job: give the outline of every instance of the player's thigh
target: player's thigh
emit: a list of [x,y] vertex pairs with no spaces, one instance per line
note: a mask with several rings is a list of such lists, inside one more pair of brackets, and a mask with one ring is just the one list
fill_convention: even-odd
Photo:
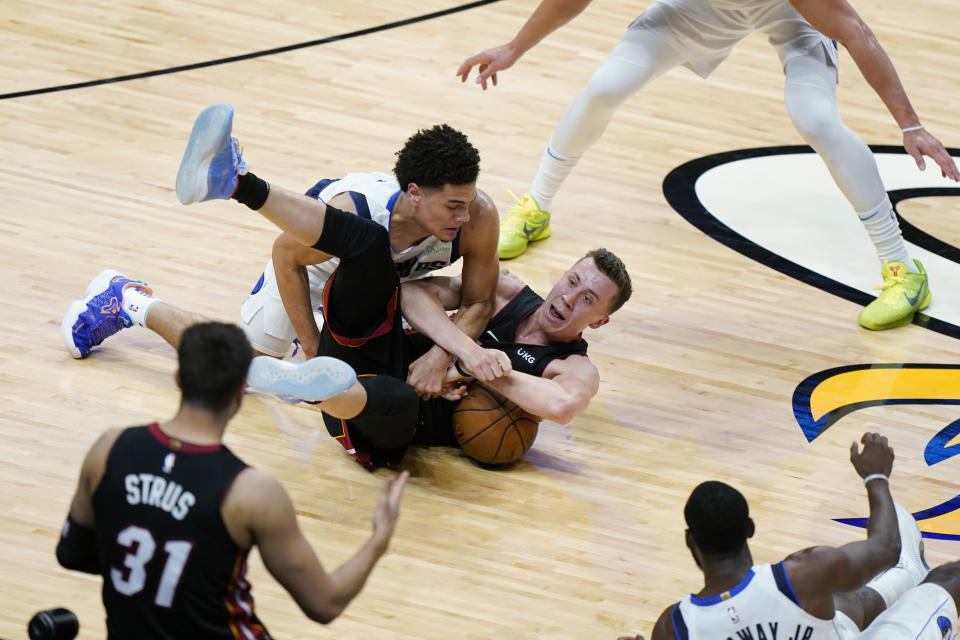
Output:
[[914,640],[955,640],[957,636],[957,609],[952,595],[940,585],[926,582],[907,591],[890,607],[876,618],[858,637],[862,640],[900,640],[907,638]]

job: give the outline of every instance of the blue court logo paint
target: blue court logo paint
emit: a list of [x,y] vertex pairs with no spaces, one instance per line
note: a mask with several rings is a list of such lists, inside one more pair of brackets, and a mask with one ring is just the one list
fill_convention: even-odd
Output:
[[[798,385],[793,396],[793,409],[797,422],[808,442],[812,442],[840,419],[859,409],[880,405],[917,404],[960,405],[960,365],[908,364],[858,364],[826,370],[810,376]],[[924,537],[955,540],[960,540],[960,494],[947,501],[914,514]],[[924,459],[929,467],[943,462],[960,453],[960,418],[947,425],[933,436],[924,449]],[[835,521],[859,527],[866,526],[866,518],[839,518]]]
[[[860,305],[867,305],[876,295],[862,279],[864,272],[876,269],[876,257],[864,243],[862,227],[854,215],[848,216],[859,229],[837,217],[837,212],[850,208],[811,149],[802,145],[732,151],[700,158],[674,169],[664,180],[663,189],[667,201],[686,220],[718,242],[774,270]],[[793,396],[793,412],[804,435],[809,443],[846,415],[865,407],[896,404],[929,404],[960,405],[960,365],[894,364],[854,364],[813,374],[799,384]],[[905,239],[913,255],[923,260],[936,288],[960,283],[960,249],[911,225],[896,211],[899,203],[913,198],[960,196],[960,188],[932,172],[920,173],[902,147],[871,146]],[[960,540],[960,494],[948,501],[914,514],[925,537]],[[960,409],[957,419],[936,432],[924,449],[924,460],[932,467],[960,453]],[[916,315],[913,323],[960,340],[960,307],[942,303]],[[865,518],[837,520],[855,526],[865,526]],[[954,157],[960,156],[960,150],[948,149]],[[806,203],[799,211],[796,202]],[[814,237],[819,228],[827,231]]]

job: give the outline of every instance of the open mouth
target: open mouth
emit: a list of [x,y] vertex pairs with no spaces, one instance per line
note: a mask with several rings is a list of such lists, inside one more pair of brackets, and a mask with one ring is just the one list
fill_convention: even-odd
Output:
[[561,314],[559,312],[555,306],[551,304],[548,311],[550,317],[554,319],[562,321],[566,318]]

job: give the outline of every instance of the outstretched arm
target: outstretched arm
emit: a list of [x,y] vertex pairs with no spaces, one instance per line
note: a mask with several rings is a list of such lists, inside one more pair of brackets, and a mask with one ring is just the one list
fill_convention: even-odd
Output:
[[846,0],[790,0],[795,9],[816,29],[826,36],[844,45],[866,80],[881,99],[902,130],[908,130],[903,133],[903,145],[922,171],[925,167],[924,155],[932,158],[941,168],[942,175],[956,181],[960,181],[960,171],[942,144],[921,126],[919,117],[914,110],[892,62],[869,27]]
[[224,518],[227,523],[241,524],[258,548],[268,570],[292,596],[305,614],[313,620],[326,624],[337,617],[362,588],[376,563],[386,550],[399,515],[399,506],[408,471],[385,480],[373,521],[373,533],[352,558],[331,573],[326,572],[298,526],[293,505],[286,492],[274,477],[249,468],[238,476],[224,506]]
[[591,0],[543,0],[511,42],[485,50],[469,58],[463,62],[457,72],[462,82],[466,81],[473,67],[479,65],[479,73],[475,81],[486,91],[488,79],[493,85],[497,85],[497,73],[510,67],[527,51],[555,30],[568,22],[577,15],[589,4]]
[[897,562],[900,551],[900,539],[896,514],[887,479],[892,469],[894,454],[885,437],[877,433],[866,433],[862,438],[863,450],[854,442],[851,448],[851,461],[861,478],[865,480],[870,510],[866,539],[846,544],[840,547],[816,547],[793,554],[784,561],[785,569],[802,607],[810,613],[822,618],[830,618],[834,615],[833,593],[851,591],[861,586],[874,576]]

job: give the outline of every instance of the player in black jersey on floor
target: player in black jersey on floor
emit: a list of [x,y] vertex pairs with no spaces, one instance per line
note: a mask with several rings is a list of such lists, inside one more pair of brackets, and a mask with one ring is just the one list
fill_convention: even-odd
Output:
[[280,483],[269,474],[247,466],[220,442],[229,420],[237,413],[243,397],[253,350],[239,326],[204,322],[186,329],[179,342],[177,380],[183,395],[178,413],[165,423],[106,431],[86,454],[75,495],[57,549],[57,559],[65,568],[103,575],[103,594],[109,638],[270,638],[254,612],[249,583],[245,578],[248,551],[256,544],[267,568],[311,619],[325,624],[337,617],[363,586],[375,563],[385,553],[396,524],[407,472],[386,480],[373,519],[373,533],[355,555],[336,570],[327,574],[298,527],[293,504]]

